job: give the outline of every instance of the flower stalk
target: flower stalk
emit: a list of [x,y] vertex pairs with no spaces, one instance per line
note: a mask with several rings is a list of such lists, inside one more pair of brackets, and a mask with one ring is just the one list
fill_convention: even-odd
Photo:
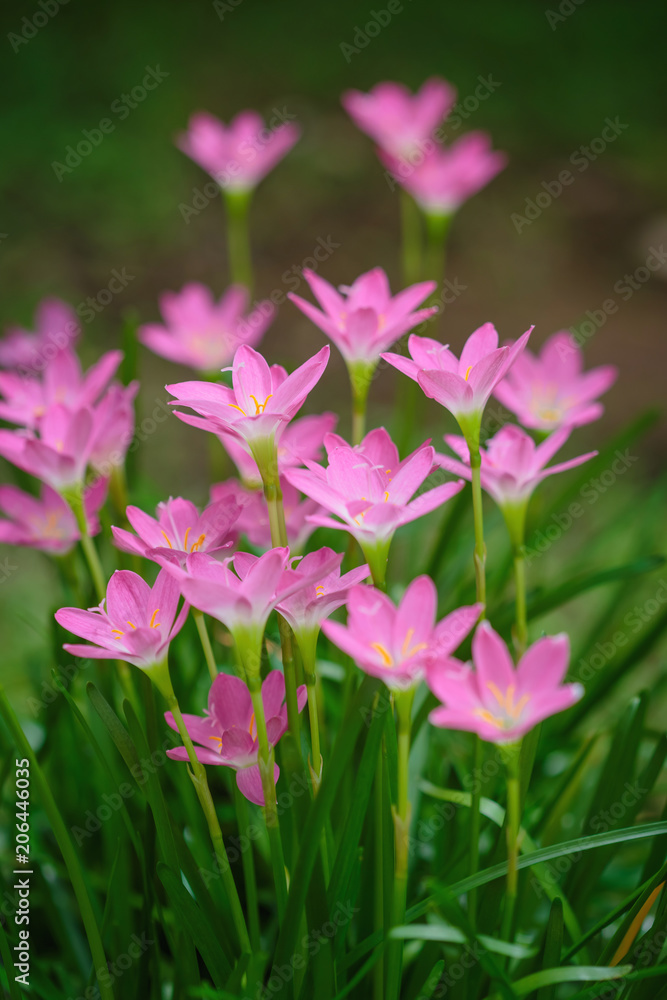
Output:
[[206,662],[212,682],[214,681],[218,672],[212,647],[205,620],[203,612],[193,608],[192,610],[195,623],[200,639]]
[[[395,693],[397,728],[397,804],[393,811],[395,852],[394,857],[394,878],[392,912],[392,927],[400,926],[404,921],[406,908],[408,869],[408,854],[411,807],[409,800],[409,764],[411,725],[411,712],[414,695],[414,687],[409,690]],[[388,996],[391,1000],[399,998],[403,955],[403,942],[393,941],[389,945],[387,976]]]
[[227,216],[228,244],[229,262],[232,283],[244,285],[251,294],[253,282],[248,219],[251,196],[250,192],[235,192],[227,191],[225,197]]

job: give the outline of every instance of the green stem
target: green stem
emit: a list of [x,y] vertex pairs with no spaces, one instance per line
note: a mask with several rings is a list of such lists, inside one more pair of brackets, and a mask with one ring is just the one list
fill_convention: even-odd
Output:
[[311,777],[314,793],[317,793],[322,777],[322,761],[320,741],[316,667],[316,650],[317,634],[311,635],[299,635],[299,647],[303,661],[304,673],[304,678],[307,690],[307,702],[309,718],[311,739]]
[[[428,243],[427,260],[425,278],[435,280],[439,287],[444,278],[446,241],[451,221],[451,216],[440,216],[426,215]],[[431,300],[437,299],[437,288]]]
[[419,208],[407,191],[401,189],[400,196],[402,265],[404,284],[411,285],[419,281],[421,276],[422,238],[421,214]]
[[[383,858],[384,840],[383,828],[384,818],[384,757],[382,748],[380,748],[374,782],[374,875],[374,930],[384,936],[385,932],[384,905],[384,862]],[[373,1000],[385,1000],[384,985],[384,957],[382,954],[374,966],[373,977]]]
[[261,688],[261,676],[257,670],[248,671],[246,663],[246,674],[253,707],[259,747],[259,755],[258,762],[265,802],[264,811],[270,846],[279,920],[282,923],[287,903],[287,887],[283,849],[278,816],[274,775],[274,748],[269,744]]
[[503,915],[502,934],[503,940],[510,941],[512,934],[514,912],[517,895],[518,879],[517,861],[518,853],[518,841],[521,817],[520,769],[520,750],[521,746],[520,742],[506,748],[505,759],[507,774],[507,797],[506,830],[508,864],[505,906]]
[[94,543],[90,535],[84,506],[83,493],[84,487],[81,485],[71,491],[67,491],[63,496],[73,512],[79,529],[81,545],[88,565],[92,581],[99,601],[104,599],[106,592],[106,578]]
[[[483,760],[483,743],[479,736],[475,735],[474,740],[473,769],[473,780],[471,804],[470,843],[470,876],[476,875],[479,867],[479,845],[481,826],[481,782],[480,777]],[[476,887],[469,892],[468,901],[469,918],[473,928],[476,926],[478,891]]]
[[348,370],[352,394],[352,444],[356,446],[361,443],[365,435],[366,425],[367,401],[371,383],[378,363],[358,361],[348,363]]
[[96,974],[105,973],[98,978],[99,995],[103,1000],[113,1000],[114,995],[110,983],[103,943],[81,865],[46,778],[11,706],[7,699],[3,688],[0,684],[0,712],[20,753],[30,761],[30,776],[41,800],[67,869],[68,875],[74,891],[90,948]]
[[248,215],[251,196],[249,192],[227,192],[225,197],[227,214],[228,248],[231,279],[233,283],[244,285],[251,294],[253,282],[249,236]]
[[166,698],[179,732],[187,751],[191,767],[190,775],[207,823],[218,865],[232,912],[232,915],[243,953],[252,954],[252,949],[245,919],[229,862],[219,822],[208,783],[205,768],[198,759],[191,739],[184,722],[177,699],[170,684],[166,688]]
[[515,643],[517,658],[521,659],[526,649],[528,640],[527,621],[526,593],[525,556],[524,545],[514,548],[514,566],[515,586],[516,614]]
[[476,595],[477,601],[486,604],[486,583],[485,572],[486,552],[484,540],[481,477],[481,457],[478,445],[473,449],[468,441],[470,453],[471,467],[473,508],[475,543],[474,552],[474,559],[476,583]]
[[234,781],[235,806],[241,839],[246,841],[247,845],[242,852],[242,863],[243,867],[250,940],[253,952],[259,951],[260,945],[260,930],[257,888],[252,842],[249,832],[249,814],[247,800]]
[[202,611],[192,608],[193,616],[200,638],[207,665],[212,681],[215,681],[218,673],[214,655],[203,612]]
[[[412,704],[415,690],[397,692],[395,697],[397,716],[397,806],[393,812],[395,841],[395,857],[392,920],[392,927],[403,925],[405,917],[407,891],[409,831],[411,809],[409,799],[409,764]],[[389,944],[387,978],[388,1000],[399,1000],[403,955],[403,942],[393,941]]]

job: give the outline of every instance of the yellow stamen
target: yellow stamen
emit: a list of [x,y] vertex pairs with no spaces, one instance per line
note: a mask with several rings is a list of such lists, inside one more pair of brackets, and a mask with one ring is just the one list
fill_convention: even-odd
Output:
[[160,627],[160,623],[155,623],[155,619],[158,613],[159,613],[159,609],[155,609],[153,613],[150,622],[150,626],[148,626],[152,628],[156,628]]
[[136,627],[132,622],[128,620],[127,623],[127,624],[131,626],[131,628],[136,629]]
[[212,740],[217,741],[219,744],[219,748],[217,749],[221,750],[222,744],[222,738],[218,736],[210,736],[209,739]]
[[[250,722],[249,727],[249,732],[252,738],[254,739],[256,735],[256,724],[255,713],[253,712]],[[255,729],[255,733],[253,735],[253,728]]]
[[230,404],[228,403],[227,405],[238,410],[241,414],[245,416],[247,415],[243,409],[239,406],[236,404]]
[[256,415],[263,413],[267,404],[269,400],[273,394],[269,394],[266,398],[264,402],[260,404],[254,395],[250,395],[250,398],[254,401],[256,408]]
[[492,682],[488,682],[486,686],[497,700],[500,707],[510,719],[517,720],[520,716],[523,709],[530,699],[529,695],[523,695],[515,705],[514,703],[514,697],[516,689],[515,685],[509,685],[504,695],[497,686]]
[[404,657],[409,658],[427,647],[427,643],[419,643],[412,647],[409,645],[414,634],[414,629],[410,628],[407,633],[401,651]]
[[385,491],[384,494],[384,502],[388,502],[389,500],[389,491]]
[[472,368],[473,366],[471,365],[469,366],[468,367],[465,376],[465,381],[468,381],[469,376]]
[[164,530],[161,530],[161,532],[166,541],[169,548],[172,549],[173,547],[171,542],[168,536]]
[[488,710],[479,708],[480,709],[475,709],[474,714],[488,723],[495,726],[500,729],[503,729],[505,720],[495,715]]
[[202,533],[197,540],[191,547],[190,551],[192,552],[196,551],[200,549],[206,537],[205,533]]
[[391,656],[385,647],[381,643],[373,642],[369,644],[375,651],[379,653],[384,662],[384,665],[391,668],[394,664],[393,660]]
[[190,526],[186,530],[184,538],[183,548],[187,551],[188,537],[191,530]]
[[117,640],[118,640],[124,635],[123,631],[117,628],[113,628],[111,631],[114,633],[119,633],[113,637]]

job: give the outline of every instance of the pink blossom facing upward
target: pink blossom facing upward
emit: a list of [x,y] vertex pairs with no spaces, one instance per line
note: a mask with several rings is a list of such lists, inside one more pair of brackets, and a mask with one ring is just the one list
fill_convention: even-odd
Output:
[[[259,749],[256,723],[250,693],[245,683],[236,677],[220,672],[213,682],[209,691],[207,712],[205,716],[187,714],[183,716],[186,729],[195,747],[196,758],[203,764],[231,767],[235,772],[238,788],[248,800],[262,807],[265,802],[258,761]],[[271,670],[263,683],[261,692],[269,744],[274,748],[288,728],[284,675],[278,670]],[[174,760],[189,761],[187,749],[183,746],[167,750],[167,756]],[[297,690],[298,709],[302,712],[307,700],[306,686],[300,686]],[[177,732],[178,728],[171,712],[166,712],[165,718],[169,726]],[[277,783],[280,772],[278,765],[274,763],[274,782]]]
[[457,91],[443,78],[434,77],[427,80],[416,94],[412,94],[406,86],[397,82],[380,82],[367,93],[356,90],[349,90],[342,95],[341,103],[359,129],[365,132],[385,150],[398,156],[406,156],[418,150],[447,115],[455,103]]
[[434,582],[427,576],[420,576],[408,586],[397,607],[385,593],[370,586],[355,586],[350,590],[347,601],[348,621],[346,626],[336,622],[324,621],[321,629],[331,641],[352,658],[363,671],[382,680],[391,690],[400,691],[413,687],[420,681],[434,656],[450,656],[472,629],[484,607],[480,604],[459,608],[436,625],[437,593]]
[[189,157],[210,174],[223,190],[233,193],[249,192],[268,174],[296,143],[300,135],[300,129],[292,122],[281,121],[268,128],[259,114],[251,110],[241,111],[228,125],[208,112],[197,112],[190,117],[187,130],[176,137],[176,145]]
[[430,712],[429,721],[436,727],[475,732],[485,741],[497,744],[516,742],[543,720],[570,707],[580,699],[584,692],[580,684],[563,684],[569,661],[569,640],[566,634],[541,638],[528,648],[515,668],[505,643],[488,622],[482,622],[476,630],[472,646],[474,668],[452,659],[435,661],[427,668],[427,684],[444,706]]
[[230,549],[234,543],[235,537],[231,533],[240,513],[240,507],[230,499],[211,504],[200,514],[193,502],[179,497],[158,504],[156,519],[135,506],[127,506],[126,517],[136,534],[121,528],[111,526],[115,546],[121,550],[151,559],[157,556],[172,556],[178,559],[181,565],[185,565],[188,554],[197,551],[215,555]]
[[56,298],[45,298],[38,305],[35,315],[35,333],[30,332],[18,327],[9,327],[0,341],[0,367],[17,370],[24,375],[37,375],[44,371],[47,366],[56,356],[59,351],[71,345],[77,340],[80,333],[80,324],[74,309],[66,303]]
[[357,539],[370,563],[373,549],[385,559],[392,538],[397,528],[441,506],[462,488],[463,482],[441,484],[412,499],[416,492],[434,469],[435,450],[427,444],[423,445],[401,462],[397,449],[384,427],[368,433],[359,446],[352,447],[335,433],[327,435],[324,442],[329,464],[326,468],[310,461],[305,469],[291,469],[286,472],[286,478],[299,490],[316,501],[334,516],[313,515],[310,519],[313,524],[347,531]]
[[386,353],[381,356],[394,367],[418,383],[426,395],[447,408],[458,420],[481,414],[494,389],[505,376],[525,347],[533,328],[532,326],[511,346],[498,347],[498,334],[492,323],[485,323],[469,336],[458,360],[448,346],[432,339],[413,335],[408,340],[410,358],[394,353]]
[[184,286],[180,293],[164,292],[158,303],[165,324],[146,324],[139,328],[138,337],[143,344],[155,353],[167,359],[205,373],[211,373],[228,365],[241,343],[256,347],[275,316],[275,307],[268,301],[257,303],[255,308],[245,316],[249,303],[249,293],[242,285],[231,285],[217,303],[208,287],[194,282]]
[[72,655],[102,659],[120,659],[147,671],[165,661],[171,639],[181,630],[189,610],[186,602],[177,616],[177,607],[180,596],[178,584],[168,572],[160,571],[153,588],[134,572],[122,570],[114,572],[108,584],[106,596],[98,606],[87,610],[75,608],[63,608],[55,613],[56,619],[63,628],[95,645],[65,644],[63,648]]
[[370,571],[366,564],[342,575],[340,571],[343,555],[325,547],[304,556],[294,567],[294,572],[307,578],[310,582],[284,599],[277,605],[276,610],[286,619],[296,636],[302,651],[304,646],[314,654],[314,647],[322,622],[345,603],[350,589],[369,577]]
[[492,149],[490,136],[483,132],[472,132],[462,136],[450,145],[436,145],[414,162],[380,150],[380,158],[397,183],[409,192],[427,215],[447,218],[459,208],[461,204],[488,184],[507,165],[507,155]]
[[[70,551],[81,537],[74,514],[64,499],[48,485],[43,483],[39,499],[11,485],[0,485],[0,511],[6,515],[6,519],[0,519],[0,542],[12,545],[30,547],[55,555],[63,555]],[[98,478],[92,487],[84,491],[83,498],[89,536],[95,535],[101,530],[97,514],[105,500],[109,480]]]
[[494,394],[501,403],[514,413],[522,424],[529,428],[548,432],[558,428],[580,426],[598,419],[603,414],[603,405],[595,400],[613,385],[618,375],[618,370],[612,365],[600,366],[587,372],[583,372],[583,353],[568,331],[559,331],[546,340],[538,356],[525,349],[505,379],[494,388]]
[[[569,429],[557,430],[537,446],[530,435],[520,428],[513,425],[506,425],[480,450],[481,460],[480,477],[482,486],[493,498],[500,507],[518,505],[528,500],[539,483],[546,477],[575,467],[596,456],[597,450],[549,467],[548,463],[566,442],[570,435]],[[471,481],[470,454],[465,438],[447,434],[444,439],[459,459],[437,454],[436,461],[446,470]]]
[[338,290],[314,272],[304,268],[303,274],[323,311],[318,309],[300,296],[288,292],[288,298],[332,340],[348,364],[362,363],[373,364],[378,362],[381,354],[405,333],[437,312],[437,306],[414,311],[437,287],[437,282],[428,281],[413,285],[392,297],[386,273],[379,267],[359,276],[351,286],[342,286]]
[[289,375],[281,365],[269,366],[261,354],[244,344],[235,353],[232,369],[232,386],[194,381],[167,385],[167,390],[177,399],[171,405],[188,407],[196,412],[197,416],[176,409],[177,416],[186,423],[217,434],[229,434],[244,445],[257,460],[257,448],[277,444],[284,429],[302,406],[308,394],[321,378],[329,358],[329,347],[325,347]]

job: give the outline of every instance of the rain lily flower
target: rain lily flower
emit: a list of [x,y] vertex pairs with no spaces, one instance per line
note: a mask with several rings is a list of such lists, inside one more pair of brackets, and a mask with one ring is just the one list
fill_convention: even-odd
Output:
[[575,427],[594,421],[603,414],[603,406],[595,399],[614,385],[618,372],[614,366],[607,365],[583,372],[583,353],[568,331],[560,331],[547,339],[538,357],[526,349],[517,359],[511,371],[494,389],[494,394],[501,403],[514,413],[524,426],[546,432],[562,427]]
[[[271,529],[268,506],[262,490],[245,487],[236,480],[229,480],[223,483],[215,484],[211,487],[211,500],[236,504],[240,509],[240,514],[234,526],[237,532],[245,535],[252,545],[264,550],[272,547]],[[314,501],[304,497],[282,476],[279,481],[282,494],[288,546],[292,555],[298,555],[302,550],[315,529],[315,525],[309,522],[310,517],[321,512],[322,508]]]
[[222,622],[231,632],[238,647],[246,670],[259,671],[261,644],[268,616],[278,603],[333,567],[336,559],[332,558],[321,567],[315,568],[311,574],[297,573],[289,568],[290,554],[288,548],[274,548],[259,557],[238,551],[233,557],[220,561],[205,553],[195,552],[187,556],[185,569],[179,566],[174,557],[156,558],[176,579],[186,600],[195,607]]
[[39,433],[29,429],[17,431],[0,430],[0,454],[19,468],[48,484],[61,493],[82,483],[84,478],[94,440],[95,415],[92,409],[86,408],[70,411],[67,407],[57,404],[50,407],[39,422]]
[[126,517],[136,534],[114,526],[112,530],[114,542],[119,549],[151,559],[154,555],[176,557],[184,567],[188,554],[197,551],[214,555],[229,549],[234,544],[234,537],[229,535],[240,512],[240,507],[229,499],[210,504],[200,515],[193,502],[179,497],[158,504],[156,519],[135,506],[127,506]]
[[294,567],[294,572],[305,575],[311,582],[282,600],[275,608],[288,622],[295,634],[302,653],[309,663],[314,662],[316,642],[323,621],[346,602],[349,589],[370,576],[369,566],[364,565],[341,575],[340,569],[343,553],[336,553],[330,548],[324,547],[307,555]]
[[134,400],[139,388],[139,381],[134,381],[127,386],[112,384],[100,401],[94,408],[94,425],[90,456],[90,463],[98,472],[109,474],[113,468],[122,465],[134,435],[135,416],[134,411]]
[[[325,413],[320,415],[311,415],[299,418],[293,421],[284,429],[277,447],[278,469],[280,475],[285,469],[300,466],[311,460],[318,460],[321,456],[324,436],[335,429],[339,417],[333,413]],[[257,464],[252,456],[230,434],[220,434],[219,438],[223,446],[236,465],[244,485],[253,490],[262,486],[262,480]]]
[[419,149],[450,111],[456,99],[456,91],[446,80],[435,77],[426,81],[414,96],[402,83],[382,82],[373,87],[368,94],[352,89],[343,94],[341,101],[345,109],[358,127],[372,138],[385,150],[399,156],[406,156]]
[[505,376],[525,347],[533,327],[529,329],[510,347],[498,347],[498,334],[492,323],[485,323],[469,337],[458,360],[447,346],[429,338],[410,336],[408,343],[411,358],[393,353],[382,354],[385,360],[418,383],[427,396],[435,399],[455,416],[468,442],[474,447],[478,448],[482,413],[494,389]]
[[[209,690],[207,715],[203,716],[185,714],[183,717],[188,734],[195,745],[196,756],[202,764],[231,767],[235,771],[238,788],[249,801],[261,806],[266,805],[258,761],[259,747],[256,722],[250,695],[246,684],[236,677],[220,672]],[[288,728],[284,675],[278,670],[271,670],[262,684],[261,694],[270,746],[274,748]],[[167,756],[174,760],[189,761],[187,749],[183,746],[167,750]],[[302,711],[307,698],[305,685],[297,689],[298,709]],[[179,729],[171,712],[166,712],[165,719],[173,730]],[[274,782],[277,783],[280,771],[278,765],[274,763]]]
[[235,353],[232,369],[232,387],[196,381],[168,385],[167,389],[176,399],[176,405],[185,406],[196,411],[196,416],[176,410],[178,417],[185,422],[217,434],[227,433],[243,444],[252,455],[260,469],[263,477],[275,478],[275,448],[286,426],[302,406],[308,394],[321,378],[329,357],[329,346],[321,349],[318,353],[289,375],[279,364],[270,368],[262,356],[247,345],[242,345]]
[[314,524],[348,531],[359,542],[377,583],[383,580],[390,543],[397,528],[439,507],[462,488],[463,482],[441,484],[415,498],[411,499],[434,468],[434,448],[424,444],[401,462],[396,448],[384,427],[369,432],[359,446],[352,447],[336,434],[328,434],[324,441],[329,463],[327,469],[311,461],[305,469],[291,469],[286,472],[286,478],[299,490],[319,503],[336,518],[314,514],[309,520]]
[[102,659],[120,659],[134,665],[156,677],[166,661],[170,641],[182,628],[189,610],[187,603],[177,612],[180,593],[178,584],[169,573],[161,570],[152,589],[140,576],[132,572],[123,570],[114,572],[108,584],[106,596],[99,606],[86,610],[75,608],[62,608],[54,615],[61,626],[78,636],[95,644],[65,644],[63,648],[72,655]]
[[429,716],[430,723],[438,727],[475,732],[485,741],[497,744],[516,742],[541,721],[572,706],[584,695],[581,684],[563,684],[569,661],[569,638],[564,634],[538,639],[524,654],[515,669],[506,644],[487,621],[477,627],[472,646],[474,669],[455,660],[448,659],[430,664],[427,671],[427,684],[444,706],[434,709]]
[[375,367],[382,353],[406,332],[437,312],[437,307],[415,310],[436,288],[436,282],[428,281],[413,285],[392,297],[386,272],[378,267],[357,278],[351,286],[342,286],[339,291],[311,270],[304,269],[303,274],[323,310],[321,311],[300,296],[288,292],[289,297],[337,346],[351,370],[357,365]]
[[282,122],[271,129],[267,127],[259,114],[250,110],[241,112],[227,125],[214,116],[206,112],[195,113],[190,118],[187,131],[177,137],[176,144],[184,153],[210,174],[223,189],[232,193],[240,193],[252,190],[274,167],[286,154],[298,140],[300,133],[298,126],[291,122]]
[[275,307],[268,301],[259,302],[249,314],[245,315],[249,302],[249,292],[241,285],[232,285],[216,303],[210,290],[201,283],[189,283],[180,293],[166,292],[160,297],[159,304],[165,325],[149,324],[140,327],[137,338],[155,354],[205,373],[215,372],[230,363],[238,347],[244,343],[254,346],[260,341],[275,314]]
[[436,625],[437,593],[434,583],[428,576],[420,576],[408,586],[398,606],[384,593],[370,586],[355,586],[349,592],[347,601],[348,615],[347,627],[337,622],[325,621],[321,629],[331,641],[351,657],[365,673],[381,679],[393,691],[402,691],[411,688],[420,681],[434,655],[449,656],[460,644],[476,623],[483,608],[480,604],[459,608]]
[[[63,498],[48,485],[43,483],[39,499],[11,485],[0,485],[0,509],[8,518],[0,520],[0,543],[35,548],[53,555],[65,555],[81,537],[74,514]],[[100,532],[100,525],[96,515],[105,500],[108,480],[99,478],[93,486],[84,492],[84,505],[88,526],[88,534],[92,536]]]
[[451,216],[463,202],[487,185],[506,166],[507,158],[504,153],[492,150],[490,137],[485,132],[471,132],[461,137],[449,146],[437,145],[415,162],[381,151],[380,158],[396,181],[411,194],[427,216],[442,218]]
[[28,377],[12,372],[0,373],[0,393],[4,398],[0,403],[0,418],[12,423],[32,428],[36,427],[50,406],[57,404],[63,405],[73,410],[91,406],[95,403],[115,373],[123,357],[122,351],[111,351],[106,354],[83,375],[79,359],[75,353],[67,347],[57,352],[40,377]]
[[[513,539],[518,544],[522,544],[526,507],[535,488],[545,477],[573,468],[594,457],[598,452],[591,452],[552,466],[545,467],[568,439],[570,432],[567,428],[555,432],[538,445],[522,428],[506,424],[480,451],[481,459],[480,478],[482,487],[490,494],[503,512]],[[453,435],[445,435],[445,441],[458,457],[458,461],[444,455],[437,455],[436,459],[443,469],[471,480],[470,453],[464,438]]]
[[44,298],[37,308],[35,316],[35,334],[18,327],[9,327],[0,342],[0,367],[19,370],[24,375],[41,373],[55,357],[59,351],[74,343],[80,332],[80,325],[74,309],[64,302],[55,298]]

